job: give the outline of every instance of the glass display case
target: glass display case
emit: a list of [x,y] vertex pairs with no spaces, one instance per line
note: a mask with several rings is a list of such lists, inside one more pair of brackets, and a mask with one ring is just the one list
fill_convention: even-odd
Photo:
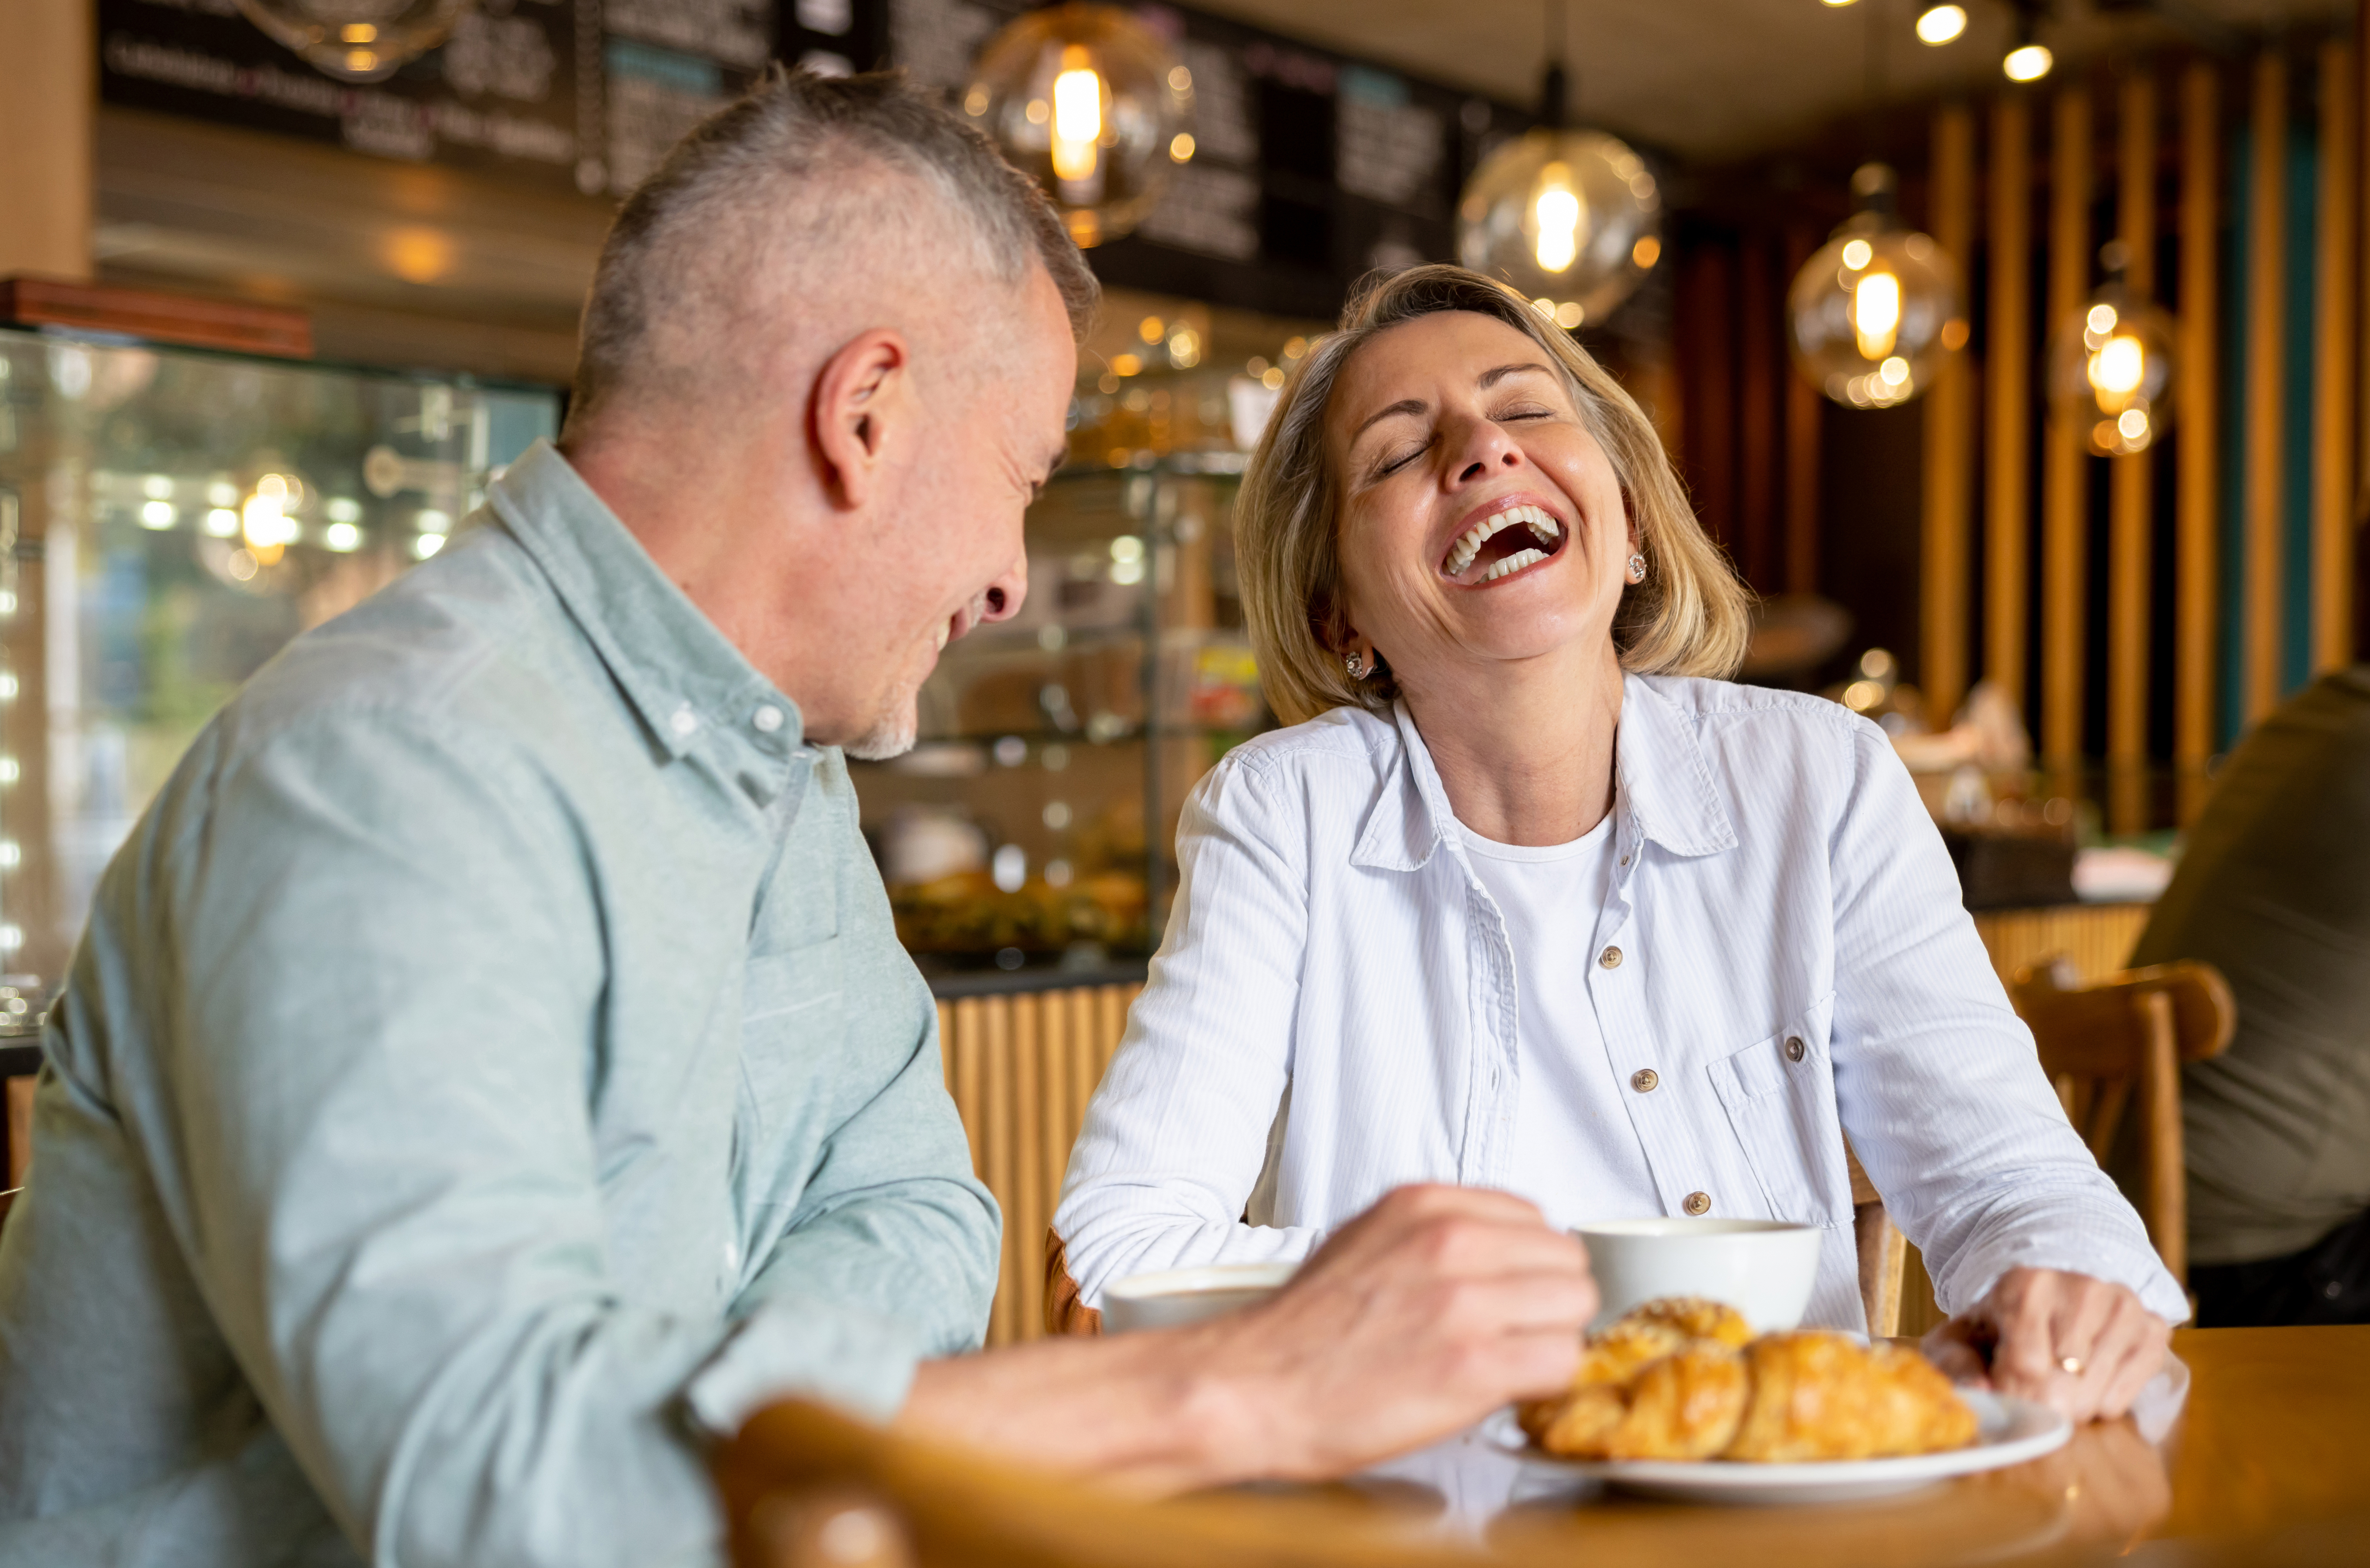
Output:
[[98,876],[198,730],[256,669],[301,631],[336,615],[436,550],[480,499],[484,485],[536,438],[556,433],[561,403],[557,390],[0,328],[0,967],[55,981],[79,933]]

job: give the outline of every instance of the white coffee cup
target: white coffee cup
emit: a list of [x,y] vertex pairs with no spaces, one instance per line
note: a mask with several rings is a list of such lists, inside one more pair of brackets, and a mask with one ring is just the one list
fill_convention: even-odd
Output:
[[1103,1331],[1108,1333],[1180,1326],[1261,1302],[1281,1288],[1298,1268],[1295,1262],[1208,1265],[1137,1274],[1119,1280],[1105,1289],[1101,1311]]
[[1780,1221],[1716,1219],[1660,1218],[1592,1222],[1574,1229],[1586,1248],[1602,1304],[1593,1327],[1600,1327],[1643,1303],[1659,1298],[1696,1296],[1723,1302],[1742,1312],[1756,1333],[1796,1328],[1801,1321],[1814,1285],[1824,1232],[1819,1228]]

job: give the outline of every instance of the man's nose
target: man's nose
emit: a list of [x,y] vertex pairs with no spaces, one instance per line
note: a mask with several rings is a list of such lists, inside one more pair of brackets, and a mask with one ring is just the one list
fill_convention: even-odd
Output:
[[982,596],[982,607],[978,619],[984,622],[997,622],[1007,620],[1018,613],[1025,600],[1027,592],[1027,563],[1025,555],[1015,561],[1007,570],[991,582]]

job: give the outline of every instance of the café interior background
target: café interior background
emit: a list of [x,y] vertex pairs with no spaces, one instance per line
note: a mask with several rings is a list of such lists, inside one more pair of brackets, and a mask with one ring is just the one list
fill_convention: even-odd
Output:
[[[926,695],[924,745],[901,762],[861,770],[867,822],[910,945],[933,969],[1141,967],[1174,883],[1168,846],[1184,792],[1229,744],[1270,723],[1239,620],[1227,520],[1245,448],[1275,386],[1369,269],[1457,256],[1459,204],[1488,156],[1542,120],[1542,68],[1567,66],[1569,122],[1619,137],[1651,198],[1634,292],[1575,330],[1644,405],[1678,459],[1703,520],[1764,601],[1750,679],[1829,691],[1894,729],[1939,816],[1963,832],[2157,853],[2199,806],[2214,761],[2283,695],[2361,647],[2362,212],[2364,72],[2355,6],[2238,0],[2036,6],[1973,0],[1945,42],[1913,0],[1475,0],[1450,14],[1425,0],[1248,0],[1218,8],[1131,7],[1191,76],[1191,147],[1136,229],[1088,249],[1110,302],[1082,360],[1070,469],[1030,520],[1033,590],[1023,618],[958,645]],[[82,918],[91,878],[205,715],[277,646],[434,549],[506,460],[561,418],[577,309],[613,205],[682,130],[776,58],[831,71],[893,63],[961,101],[981,51],[1022,8],[958,0],[477,0],[448,41],[373,84],[333,83],[223,0],[41,0],[0,14],[0,272],[288,308],[310,324],[310,357],[275,361],[21,330],[0,355],[0,523],[12,531],[0,589],[0,938],[8,968],[55,978]],[[1873,159],[1895,168],[1901,223],[1950,257],[1964,283],[1955,348],[1907,400],[1828,396],[1789,353],[1789,289],[1854,205],[1853,170]],[[2106,241],[2123,241],[2121,278],[2169,313],[2172,418],[2139,453],[2101,457],[2050,392],[2054,347],[2107,282]],[[2002,61],[2039,40],[2053,68],[2012,82]]]

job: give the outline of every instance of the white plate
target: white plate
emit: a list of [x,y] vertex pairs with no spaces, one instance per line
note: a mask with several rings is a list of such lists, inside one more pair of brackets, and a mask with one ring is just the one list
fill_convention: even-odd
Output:
[[1482,1424],[1484,1440],[1533,1464],[1551,1467],[1647,1495],[1683,1502],[1742,1505],[1780,1505],[1851,1502],[1905,1493],[1950,1478],[2017,1465],[2057,1449],[2069,1440],[2073,1428],[2065,1416],[2043,1405],[2012,1396],[1961,1390],[1979,1421],[1978,1437],[1969,1448],[1925,1455],[1860,1460],[1784,1463],[1652,1460],[1584,1461],[1559,1459],[1531,1446],[1511,1410],[1501,1410]]

